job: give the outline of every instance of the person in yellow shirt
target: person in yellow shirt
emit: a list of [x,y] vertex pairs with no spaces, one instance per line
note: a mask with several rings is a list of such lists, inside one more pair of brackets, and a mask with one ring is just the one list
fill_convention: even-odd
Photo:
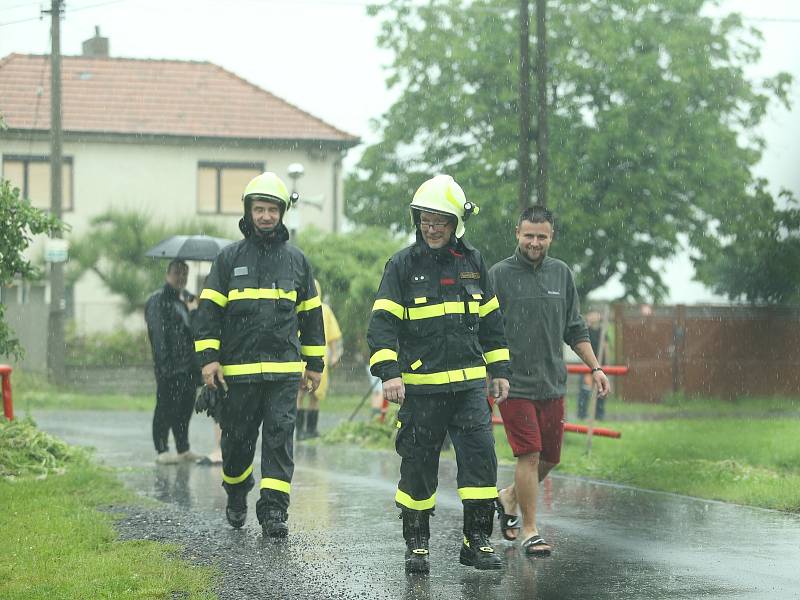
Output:
[[[343,351],[342,334],[340,327],[334,313],[328,304],[323,301],[322,309],[326,343],[325,368],[323,372],[320,384],[316,391],[310,392],[302,387],[298,390],[297,405],[296,431],[298,440],[314,438],[319,436],[317,428],[318,422],[320,401],[326,397],[329,383],[329,370],[338,363]],[[315,280],[318,297],[323,298],[319,282]],[[305,396],[309,396],[308,409],[303,408]]]

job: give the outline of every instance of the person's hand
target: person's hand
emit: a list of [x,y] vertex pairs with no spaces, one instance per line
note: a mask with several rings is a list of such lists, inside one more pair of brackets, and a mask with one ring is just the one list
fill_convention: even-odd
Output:
[[202,368],[202,376],[204,384],[208,386],[211,389],[217,389],[216,382],[218,379],[224,390],[227,390],[227,384],[224,379],[222,367],[218,361],[210,362]]
[[186,301],[186,306],[189,311],[193,311],[198,309],[199,305],[199,298],[195,296],[191,296],[191,300]]
[[610,392],[610,384],[607,376],[601,369],[592,373],[593,380],[597,387],[598,391],[598,395],[603,397],[607,396]]
[[504,378],[494,378],[492,381],[492,395],[494,398],[497,405],[507,399],[510,387],[509,381]]
[[383,395],[386,400],[390,402],[402,405],[405,398],[405,389],[404,384],[401,378],[399,377],[387,380],[383,382]]
[[303,376],[301,383],[301,387],[307,391],[312,393],[317,390],[321,382],[322,373],[306,369]]

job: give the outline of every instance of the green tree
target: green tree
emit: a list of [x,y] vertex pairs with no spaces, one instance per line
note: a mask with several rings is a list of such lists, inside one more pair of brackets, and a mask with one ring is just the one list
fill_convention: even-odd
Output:
[[72,241],[70,252],[71,256],[68,280],[72,285],[89,270],[97,275],[109,291],[123,299],[123,311],[128,314],[142,309],[147,298],[152,292],[163,285],[166,263],[162,260],[144,256],[145,252],[160,241],[173,235],[205,234],[217,237],[224,237],[216,226],[196,220],[174,225],[153,222],[152,218],[145,213],[133,211],[129,212],[112,209],[92,219],[90,230],[79,238]]
[[[549,49],[550,206],[559,217],[558,241],[553,253],[573,267],[582,296],[619,276],[627,298],[659,300],[667,290],[653,259],[667,259],[679,251],[682,233],[699,261],[714,260],[723,247],[708,231],[732,229],[731,222],[756,215],[768,198],[751,173],[763,150],[763,141],[754,132],[773,98],[786,104],[791,77],[783,73],[759,82],[748,81],[743,70],[758,59],[759,32],[745,27],[737,14],[718,19],[706,16],[707,0],[550,0],[548,9]],[[358,223],[409,231],[408,203],[418,184],[439,171],[453,175],[482,210],[468,225],[469,237],[484,253],[490,264],[511,253],[517,205],[517,2],[510,0],[432,0],[423,5],[405,0],[393,0],[369,9],[383,20],[378,44],[394,53],[387,85],[400,90],[399,98],[375,124],[381,140],[367,148],[347,183],[347,215]]]
[[773,205],[771,196],[759,188],[758,198],[763,208],[746,220],[731,220],[720,239],[720,249],[713,260],[695,262],[698,278],[719,294],[727,295],[730,299],[762,304],[800,304],[800,209],[796,200],[787,194],[785,198],[787,205],[785,209],[776,209]]
[[386,236],[385,229],[368,228],[345,234],[324,234],[315,230],[306,230],[300,233],[298,243],[310,261],[323,292],[335,314],[343,333],[345,349],[348,354],[359,354],[363,357],[369,356],[366,341],[366,329],[375,295],[383,272],[383,267],[390,256],[402,246],[402,242]]
[[[8,181],[0,179],[0,287],[7,286],[17,278],[28,280],[40,277],[42,272],[23,256],[23,251],[31,244],[34,234],[52,234],[63,229],[63,224],[47,213],[31,206],[29,202],[21,198],[19,188],[12,188]],[[5,305],[0,302],[0,355],[13,357],[20,361],[24,354],[24,350],[5,322],[4,315]]]

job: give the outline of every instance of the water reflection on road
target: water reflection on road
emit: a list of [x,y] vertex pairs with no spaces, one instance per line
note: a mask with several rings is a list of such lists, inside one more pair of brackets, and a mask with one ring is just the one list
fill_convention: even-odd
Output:
[[[34,415],[40,426],[72,443],[93,445],[102,461],[122,469],[122,478],[140,493],[187,510],[228,543],[231,553],[219,559],[262,573],[258,590],[242,589],[242,597],[267,597],[270,589],[308,589],[310,578],[321,584],[325,597],[426,599],[431,598],[495,599],[618,598],[800,598],[800,516],[755,509],[555,476],[542,487],[540,518],[543,536],[556,548],[552,557],[534,560],[521,556],[515,546],[501,540],[495,545],[506,561],[502,572],[481,573],[458,564],[462,510],[455,487],[455,467],[449,460],[442,463],[436,514],[431,523],[431,576],[405,576],[402,567],[403,546],[401,528],[393,502],[399,462],[395,454],[301,444],[297,448],[290,514],[291,537],[283,544],[263,539],[252,512],[243,531],[232,531],[224,522],[225,499],[219,467],[154,465],[149,416],[143,413],[41,412]],[[213,435],[206,419],[195,418],[191,427],[194,451],[209,451]],[[511,482],[511,468],[502,467],[501,483]]]

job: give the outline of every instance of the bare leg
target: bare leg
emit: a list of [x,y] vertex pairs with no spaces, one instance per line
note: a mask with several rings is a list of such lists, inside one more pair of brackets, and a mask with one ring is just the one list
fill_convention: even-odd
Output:
[[515,473],[515,491],[522,519],[522,524],[519,539],[525,540],[539,533],[536,521],[539,483],[554,466],[550,463],[540,462],[540,456],[538,452],[518,457]]
[[218,423],[214,423],[215,443],[215,448],[212,452],[208,457],[212,464],[222,464],[221,444],[221,429]]

